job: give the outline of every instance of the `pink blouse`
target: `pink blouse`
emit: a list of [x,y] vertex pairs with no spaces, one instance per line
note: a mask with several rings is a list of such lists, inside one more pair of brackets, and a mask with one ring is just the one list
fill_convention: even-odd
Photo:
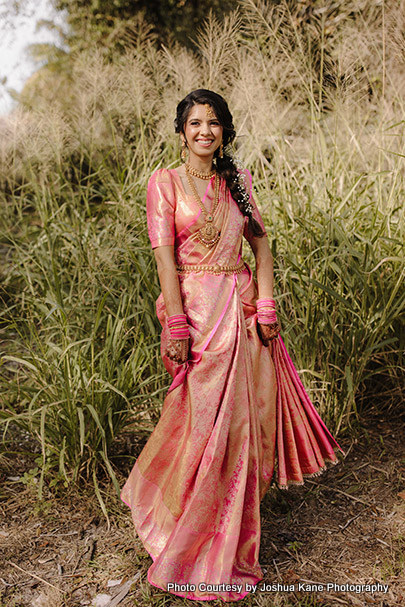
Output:
[[[181,217],[176,217],[177,203],[177,198],[182,187],[175,187],[174,180],[177,178],[181,185],[181,179],[176,171],[163,168],[155,171],[148,182],[146,203],[147,213],[148,232],[152,248],[169,245],[175,245],[176,236],[184,226],[178,224]],[[249,200],[253,208],[253,216],[265,232],[265,226],[252,194],[252,177],[249,171],[245,169],[246,185],[249,189]],[[190,210],[191,214],[188,218],[191,224],[196,223],[201,211],[194,201]],[[250,242],[253,237],[248,228],[248,218],[244,217],[243,236]],[[223,178],[221,182],[220,195],[224,196],[226,188]],[[237,207],[236,202],[229,196],[230,201]],[[212,179],[207,188],[206,195],[212,184]],[[184,216],[184,207],[180,215]],[[183,196],[190,197],[185,194],[183,187]]]

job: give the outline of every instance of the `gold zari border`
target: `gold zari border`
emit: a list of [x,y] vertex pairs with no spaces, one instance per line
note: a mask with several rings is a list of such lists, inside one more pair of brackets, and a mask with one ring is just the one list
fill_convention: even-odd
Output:
[[184,265],[176,265],[177,272],[181,274],[186,273],[197,272],[201,271],[217,275],[224,274],[228,274],[241,273],[245,268],[245,263],[242,259],[237,266],[215,266],[194,264]]

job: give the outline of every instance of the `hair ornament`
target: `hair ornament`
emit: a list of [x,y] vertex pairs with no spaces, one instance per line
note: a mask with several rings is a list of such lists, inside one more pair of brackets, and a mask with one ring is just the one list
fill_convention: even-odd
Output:
[[217,117],[212,107],[209,103],[205,103],[204,105],[206,110],[206,114],[207,118],[212,119],[216,119]]
[[236,176],[235,181],[237,184],[237,189],[240,194],[242,199],[241,201],[243,206],[244,212],[248,215],[252,215],[253,211],[253,207],[250,201],[250,195],[247,189],[246,177],[246,173],[242,171],[240,164],[239,162],[237,166],[238,170],[238,175]]
[[249,202],[244,205],[245,212],[249,215],[252,215],[253,211],[253,207],[250,202]]

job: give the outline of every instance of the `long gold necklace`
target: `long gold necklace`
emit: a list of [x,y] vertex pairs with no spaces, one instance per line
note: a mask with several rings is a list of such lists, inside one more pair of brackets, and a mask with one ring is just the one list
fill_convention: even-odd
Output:
[[198,240],[207,247],[210,248],[220,239],[220,231],[213,223],[213,217],[219,201],[219,175],[215,173],[214,199],[212,208],[210,213],[207,211],[201,199],[198,194],[195,184],[187,166],[185,166],[187,179],[191,190],[195,199],[202,211],[206,222],[204,226],[198,230]]

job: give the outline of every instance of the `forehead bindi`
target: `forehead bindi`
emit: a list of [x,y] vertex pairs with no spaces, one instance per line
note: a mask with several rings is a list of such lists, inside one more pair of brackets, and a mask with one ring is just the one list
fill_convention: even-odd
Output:
[[204,104],[195,104],[191,109],[187,118],[187,122],[194,120],[204,121],[205,120],[217,120],[216,114],[212,107],[207,104],[203,105]]

